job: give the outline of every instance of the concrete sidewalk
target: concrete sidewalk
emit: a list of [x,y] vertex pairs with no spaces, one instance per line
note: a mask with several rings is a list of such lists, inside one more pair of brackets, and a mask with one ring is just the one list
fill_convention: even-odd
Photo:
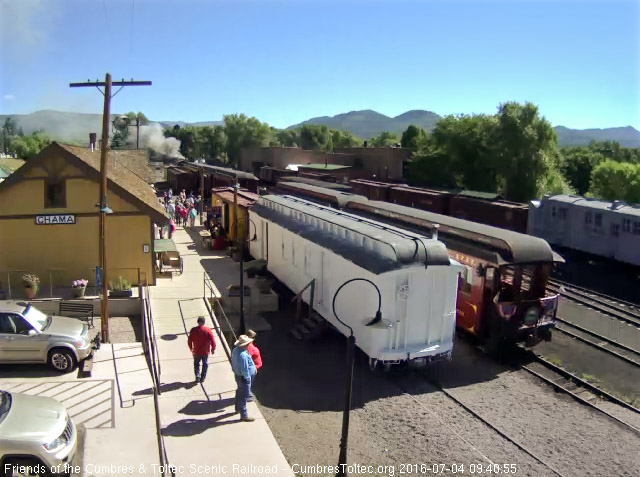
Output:
[[[209,359],[209,369],[205,384],[194,384],[193,359],[187,345],[187,333],[196,323],[197,316],[203,315],[209,320],[209,313],[203,297],[203,280],[205,271],[201,259],[214,259],[219,253],[200,251],[187,232],[179,228],[172,236],[184,261],[184,273],[180,276],[158,279],[157,286],[150,289],[150,300],[161,365],[161,377],[160,416],[169,464],[175,468],[176,476],[200,474],[227,475],[258,475],[267,473],[282,476],[293,476],[287,461],[255,403],[248,403],[248,414],[257,419],[253,422],[241,422],[234,412],[235,379],[220,336],[216,336],[217,345],[216,354]],[[212,327],[218,324],[208,322]]]

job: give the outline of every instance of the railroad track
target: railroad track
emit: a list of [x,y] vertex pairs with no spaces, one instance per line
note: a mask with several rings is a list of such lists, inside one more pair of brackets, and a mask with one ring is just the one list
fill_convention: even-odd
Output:
[[640,328],[640,312],[637,304],[621,300],[607,295],[599,294],[591,290],[582,287],[578,287],[567,283],[552,279],[548,284],[549,289],[579,303],[584,304],[596,310]]
[[640,435],[640,429],[596,405],[600,399],[605,399],[640,415],[640,410],[632,405],[601,389],[589,382],[569,372],[530,350],[521,349],[523,359],[529,358],[533,362],[529,364],[520,363],[519,367],[542,380],[552,386],[555,390],[564,392],[579,402],[605,415],[610,419]]
[[553,332],[557,331],[569,336],[601,351],[614,356],[636,367],[640,367],[640,352],[630,347],[574,323],[557,317],[555,321],[563,326],[556,325]]
[[[443,387],[439,382],[428,377],[421,373],[414,373],[429,383],[470,414],[487,426],[493,430],[503,438],[532,458],[537,462],[546,467],[559,477],[565,476],[553,466],[537,455],[523,444],[512,438],[504,431],[499,428],[470,407],[456,396],[456,395]],[[453,433],[491,465],[498,465],[452,428],[436,413],[418,399],[399,383],[397,379],[391,380],[403,393],[414,401],[417,405],[431,414],[445,426],[443,427],[448,427]]]

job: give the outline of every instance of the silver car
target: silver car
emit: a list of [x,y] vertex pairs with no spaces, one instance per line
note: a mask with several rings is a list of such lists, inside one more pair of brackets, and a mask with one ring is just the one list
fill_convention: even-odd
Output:
[[55,399],[0,391],[0,474],[9,477],[44,475],[68,473],[77,445],[77,431],[64,406]]
[[88,326],[77,319],[59,316],[49,316],[27,303],[0,301],[0,363],[48,363],[53,369],[63,372],[71,372],[78,363],[91,355],[93,349],[100,345],[97,337],[91,340],[88,334]]

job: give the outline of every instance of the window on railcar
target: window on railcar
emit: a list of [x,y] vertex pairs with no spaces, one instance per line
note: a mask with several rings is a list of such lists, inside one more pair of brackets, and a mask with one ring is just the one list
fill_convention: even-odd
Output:
[[626,218],[624,219],[623,220],[623,232],[625,232],[627,233],[631,231],[631,220]]
[[591,211],[585,213],[585,224],[592,224],[593,222],[593,215]]
[[562,220],[566,220],[567,216],[567,213],[568,209],[566,208],[560,208],[559,211],[559,219]]
[[602,213],[596,213],[595,216],[595,223],[594,223],[596,227],[602,227]]
[[473,268],[468,266],[464,265],[464,268],[460,275],[459,286],[459,290],[465,293],[471,293],[473,282],[474,272]]
[[618,237],[620,233],[620,225],[616,223],[611,223],[610,226],[610,234],[613,236]]
[[640,223],[639,221],[635,221],[633,224],[633,234],[638,235],[640,235]]

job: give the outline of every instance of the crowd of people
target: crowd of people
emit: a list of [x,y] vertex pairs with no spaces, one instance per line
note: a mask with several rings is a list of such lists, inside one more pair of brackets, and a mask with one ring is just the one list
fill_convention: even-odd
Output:
[[166,211],[170,218],[170,235],[175,231],[175,227],[181,225],[185,227],[195,227],[195,222],[198,216],[202,201],[201,195],[195,196],[192,191],[187,195],[185,188],[175,197],[171,188],[163,194],[162,201]]

